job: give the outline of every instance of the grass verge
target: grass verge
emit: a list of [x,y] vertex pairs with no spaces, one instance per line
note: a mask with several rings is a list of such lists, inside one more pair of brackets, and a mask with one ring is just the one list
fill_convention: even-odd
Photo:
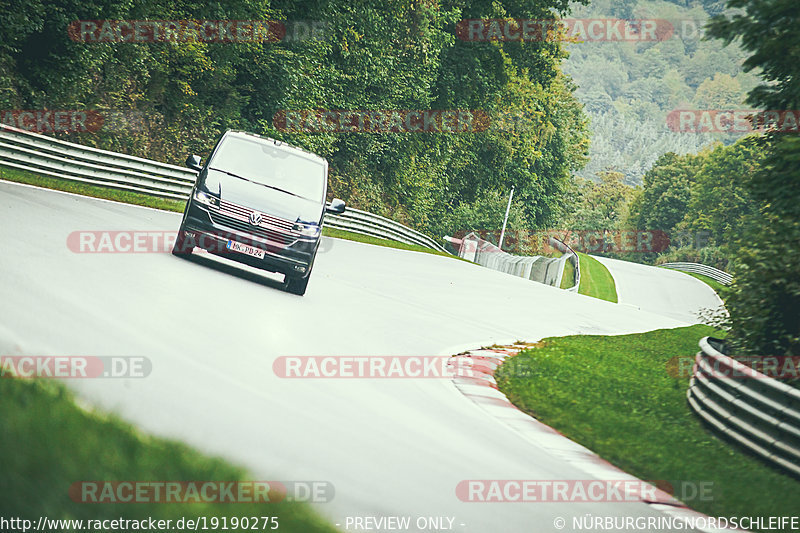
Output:
[[[143,194],[58,179],[16,169],[0,166],[0,179],[83,195],[96,198],[104,199],[170,211],[183,212],[185,205],[184,201],[156,198]],[[323,228],[323,235],[331,237],[387,247],[433,254],[454,258],[449,254],[428,248],[360,234],[344,230],[329,228]]]
[[219,459],[207,457],[182,444],[144,435],[117,419],[86,412],[77,407],[65,387],[53,382],[9,378],[0,380],[0,456],[4,460],[0,479],[0,516],[32,519],[34,526],[40,516],[56,519],[100,520],[121,518],[141,520],[150,517],[159,520],[205,517],[278,517],[280,531],[303,532],[336,532],[306,504],[282,502],[276,503],[115,503],[77,503],[71,499],[68,492],[72,484],[81,481],[255,481],[246,472]]
[[41,175],[26,171],[0,166],[0,179],[83,195],[96,198],[105,199],[164,210],[182,212],[185,206],[185,202],[176,200],[158,198],[143,194],[64,180]]
[[614,280],[607,268],[593,257],[582,253],[578,253],[581,276],[579,289],[578,293],[612,302],[617,303],[618,299]]
[[574,336],[544,339],[539,345],[506,361],[495,374],[499,387],[515,405],[626,471],[644,480],[667,480],[676,488],[682,482],[710,482],[710,495],[688,499],[685,494],[676,493],[686,504],[711,516],[794,516],[800,499],[800,481],[783,474],[740,449],[721,440],[709,432],[689,408],[686,399],[688,377],[673,378],[667,371],[668,361],[674,357],[693,357],[698,350],[698,340],[705,335],[719,336],[720,332],[704,324],[631,335],[609,336]]
[[561,289],[565,289],[573,287],[574,285],[575,267],[571,261],[567,260],[565,263],[564,270],[560,286]]
[[323,227],[323,234],[330,237],[350,240],[363,243],[405,250],[421,252],[467,261],[463,259],[447,253],[417,245],[409,244],[352,232],[335,228]]

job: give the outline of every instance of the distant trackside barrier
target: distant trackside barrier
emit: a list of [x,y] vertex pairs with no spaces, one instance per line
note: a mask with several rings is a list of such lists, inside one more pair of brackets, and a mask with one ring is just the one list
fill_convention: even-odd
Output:
[[563,253],[562,257],[554,258],[539,256],[520,256],[507,253],[492,243],[481,238],[476,233],[471,232],[462,239],[451,237],[444,238],[458,249],[458,256],[488,268],[553,286],[560,287],[565,261],[570,260],[575,266],[575,275],[576,285],[567,290],[578,291],[579,271],[577,254],[569,248],[566,244],[551,237],[550,245]]
[[729,285],[732,281],[732,275],[716,268],[696,263],[684,262],[671,262],[658,265],[670,269],[693,273],[701,274],[707,276],[724,285]]

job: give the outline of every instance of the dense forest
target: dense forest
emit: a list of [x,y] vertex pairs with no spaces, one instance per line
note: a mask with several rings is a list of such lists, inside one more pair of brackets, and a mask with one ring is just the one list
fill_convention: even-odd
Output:
[[[190,153],[207,154],[219,134],[227,128],[242,129],[288,141],[330,159],[330,192],[355,206],[389,216],[438,236],[483,224],[496,228],[501,222],[505,196],[512,186],[516,188],[513,222],[519,226],[539,227],[556,222],[572,175],[584,162],[588,144],[584,115],[574,95],[574,85],[559,69],[565,53],[560,41],[516,42],[470,42],[456,38],[455,25],[462,19],[509,17],[546,19],[567,11],[567,0],[481,2],[421,0],[360,1],[299,1],[237,0],[223,3],[147,0],[137,2],[12,0],[0,37],[0,110],[86,109],[108,118],[98,131],[61,134],[79,142],[178,164]],[[490,116],[488,127],[466,132],[298,132],[273,123],[277,113],[296,110],[467,110]],[[154,42],[106,42],[76,39],[80,21],[141,20],[275,20],[285,32],[264,42],[205,42],[201,40]]]
[[668,115],[674,110],[749,109],[744,102],[747,94],[758,82],[757,73],[743,71],[742,64],[747,55],[739,46],[724,46],[719,40],[705,39],[704,26],[709,17],[722,12],[724,0],[687,1],[641,0],[637,1],[593,0],[589,6],[578,6],[572,15],[590,18],[609,17],[628,19],[653,19],[666,22],[673,31],[663,40],[604,41],[571,43],[566,47],[570,56],[564,63],[564,69],[579,87],[577,95],[590,119],[591,142],[589,163],[577,175],[595,181],[601,171],[622,172],[626,184],[639,186],[645,173],[662,154],[669,152],[680,154],[695,153],[714,142],[732,143],[745,133],[704,132],[700,133],[676,131],[668,125]]

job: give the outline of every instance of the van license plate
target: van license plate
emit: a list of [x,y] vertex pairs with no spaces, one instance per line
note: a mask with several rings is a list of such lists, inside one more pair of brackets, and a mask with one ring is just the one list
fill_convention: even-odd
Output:
[[226,246],[229,250],[247,255],[261,259],[265,258],[265,251],[261,249],[235,241],[228,241]]

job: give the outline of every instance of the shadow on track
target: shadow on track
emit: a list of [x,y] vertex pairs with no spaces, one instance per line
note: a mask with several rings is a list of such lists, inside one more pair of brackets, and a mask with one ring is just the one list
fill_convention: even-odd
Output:
[[[200,253],[196,251],[190,255],[179,257],[171,256],[176,260],[180,260],[187,261],[206,268],[210,268],[222,273],[234,276],[269,288],[278,289],[285,293],[285,284],[272,278],[268,277],[269,272],[260,273],[255,269],[209,253]],[[228,264],[229,261],[234,264]]]

